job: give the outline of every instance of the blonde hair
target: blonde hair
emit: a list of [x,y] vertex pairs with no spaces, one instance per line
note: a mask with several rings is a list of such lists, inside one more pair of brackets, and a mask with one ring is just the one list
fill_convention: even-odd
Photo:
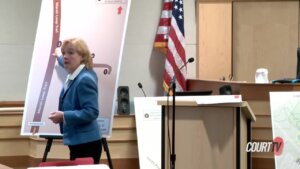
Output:
[[83,60],[82,59],[82,64],[83,64],[89,69],[93,69],[93,60],[91,54],[87,45],[84,40],[83,40],[79,38],[72,38],[64,40],[61,47],[62,52],[68,44],[71,44],[75,49],[78,54],[82,56]]

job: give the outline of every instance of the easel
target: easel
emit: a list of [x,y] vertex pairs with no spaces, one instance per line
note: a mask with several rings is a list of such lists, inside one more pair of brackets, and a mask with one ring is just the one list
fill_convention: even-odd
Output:
[[[63,136],[53,136],[45,135],[41,135],[38,137],[47,139],[47,143],[45,149],[42,160],[42,162],[46,162],[48,153],[49,153],[54,139],[63,139]],[[109,150],[106,138],[104,136],[101,141],[102,141],[102,143],[104,150],[106,153],[108,159],[109,167],[111,169],[113,169],[112,161],[111,159]]]
[[53,139],[61,139],[64,137],[62,136],[51,136],[41,135],[38,137],[47,139],[47,143],[45,149],[42,160],[42,162],[46,162],[48,153],[49,153],[53,142]]

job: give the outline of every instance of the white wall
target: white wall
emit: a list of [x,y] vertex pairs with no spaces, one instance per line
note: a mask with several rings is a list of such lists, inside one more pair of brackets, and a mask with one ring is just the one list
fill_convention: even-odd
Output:
[[[119,85],[129,86],[131,105],[131,112],[134,112],[133,103],[133,97],[140,96],[144,96],[138,87],[136,83],[141,82],[145,91],[148,96],[158,96],[163,95],[162,85],[165,56],[153,47],[154,40],[161,12],[162,4],[162,0],[131,0],[131,5],[122,62],[120,72]],[[0,0],[0,21],[1,25],[0,30],[0,74],[2,83],[0,85],[0,101],[25,101],[27,83],[33,47],[41,2],[41,0]],[[195,0],[184,0],[185,19],[186,53],[187,58],[196,56],[196,37]],[[196,61],[188,66],[188,78],[196,78]]]
[[34,40],[37,27],[38,17],[41,3],[40,0],[0,0],[0,77],[1,81],[0,86],[0,101],[21,101],[25,100],[26,89],[30,66]]

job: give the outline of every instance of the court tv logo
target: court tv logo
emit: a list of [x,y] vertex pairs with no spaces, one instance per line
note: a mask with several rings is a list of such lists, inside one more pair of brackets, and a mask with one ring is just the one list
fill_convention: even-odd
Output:
[[277,156],[281,155],[284,147],[284,142],[282,138],[280,137],[276,137],[273,141],[267,142],[248,142],[246,146],[246,152],[272,152]]

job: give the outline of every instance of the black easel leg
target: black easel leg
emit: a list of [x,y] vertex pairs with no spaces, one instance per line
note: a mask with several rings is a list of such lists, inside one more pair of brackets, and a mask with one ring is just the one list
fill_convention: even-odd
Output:
[[48,152],[50,152],[51,146],[52,146],[53,138],[48,138],[47,141],[47,145],[46,145],[43,157],[42,162],[46,162],[47,158]]
[[103,147],[106,153],[108,159],[109,167],[111,169],[113,169],[112,160],[111,159],[109,150],[106,138],[102,138],[102,141]]

